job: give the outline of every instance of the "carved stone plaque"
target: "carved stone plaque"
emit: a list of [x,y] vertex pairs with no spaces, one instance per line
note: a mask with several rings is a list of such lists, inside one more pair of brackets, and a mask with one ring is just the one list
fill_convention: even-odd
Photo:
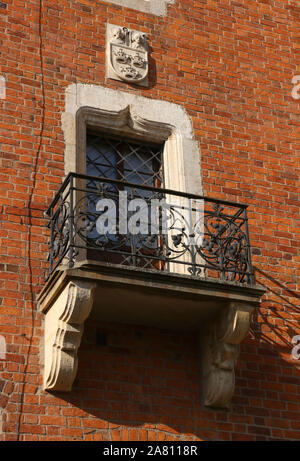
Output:
[[107,77],[117,80],[144,86],[148,86],[148,50],[146,34],[128,28],[107,24],[107,46],[106,50],[107,68]]

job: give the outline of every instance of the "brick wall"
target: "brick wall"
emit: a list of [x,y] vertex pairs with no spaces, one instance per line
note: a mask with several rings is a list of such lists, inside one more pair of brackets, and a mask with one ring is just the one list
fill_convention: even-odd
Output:
[[[300,403],[299,388],[300,362],[291,358],[292,336],[300,333],[299,280],[299,161],[300,139],[299,102],[291,97],[291,78],[299,73],[299,3],[291,0],[178,0],[170,6],[166,17],[153,16],[97,0],[5,0],[0,7],[0,74],[6,78],[6,99],[0,100],[0,187],[1,191],[0,264],[0,334],[6,338],[7,360],[0,360],[0,406],[2,410],[2,440],[243,440],[300,439]],[[250,233],[257,280],[267,289],[261,308],[255,313],[251,333],[243,344],[237,371],[237,386],[231,409],[227,411],[210,410],[200,407],[200,386],[196,336],[149,329],[87,323],[79,356],[80,366],[72,393],[63,395],[44,393],[41,388],[43,317],[37,310],[36,295],[41,290],[46,267],[47,235],[43,213],[57,190],[64,174],[64,144],[61,122],[66,87],[73,82],[97,84],[183,105],[193,122],[195,136],[200,145],[204,191],[206,195],[249,203]],[[105,34],[106,22],[147,32],[151,48],[150,88],[135,88],[124,83],[105,79]],[[97,345],[94,339],[97,327],[107,334],[107,345]]]

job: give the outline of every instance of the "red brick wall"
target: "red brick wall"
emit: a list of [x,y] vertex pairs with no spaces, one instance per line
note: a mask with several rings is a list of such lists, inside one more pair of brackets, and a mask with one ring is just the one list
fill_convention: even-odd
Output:
[[[7,78],[7,98],[0,101],[0,187],[1,191],[0,264],[0,334],[7,338],[7,360],[0,360],[0,408],[2,412],[2,439],[7,440],[82,440],[223,440],[300,439],[300,401],[299,390],[300,362],[291,358],[292,337],[299,332],[299,187],[299,102],[291,98],[291,78],[299,73],[299,28],[300,10],[298,2],[282,0],[176,0],[164,18],[134,11],[97,0],[5,0],[0,11],[0,74]],[[108,336],[108,346],[95,345],[95,325],[87,323],[79,356],[80,368],[71,394],[52,395],[42,391],[40,370],[43,317],[37,310],[36,295],[41,289],[46,266],[47,236],[43,212],[56,192],[64,174],[64,142],[61,125],[65,88],[73,82],[97,84],[183,105],[192,119],[196,138],[201,147],[203,184],[206,195],[249,203],[250,233],[257,280],[268,289],[262,305],[255,315],[251,333],[243,345],[237,371],[237,387],[230,412],[201,408],[196,336],[142,328],[131,328],[115,325],[98,325]],[[105,22],[134,28],[147,33],[152,50],[150,88],[134,88],[113,80],[105,81]]]

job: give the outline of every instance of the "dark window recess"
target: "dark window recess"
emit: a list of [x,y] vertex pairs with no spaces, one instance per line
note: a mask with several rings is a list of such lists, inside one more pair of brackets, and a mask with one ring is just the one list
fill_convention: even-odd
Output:
[[164,144],[154,145],[146,143],[138,143],[130,140],[107,137],[103,135],[98,135],[88,134],[87,139],[87,169],[86,174],[92,176],[97,176],[124,181],[146,186],[163,187],[162,155]]
[[[153,191],[144,189],[133,189],[122,182],[154,187],[158,189],[164,186],[162,154],[163,155],[164,144],[139,143],[128,139],[109,137],[98,133],[94,134],[90,133],[87,136],[86,165],[87,175],[121,181],[118,185],[107,183],[105,194],[114,201],[118,211],[118,191],[124,191],[128,193],[128,200],[135,198],[141,198],[147,201],[149,206],[149,214],[151,208],[150,201],[154,196]],[[150,233],[146,235],[140,234],[136,236],[128,235],[108,235],[97,237],[98,247],[103,242],[104,252],[93,248],[93,244],[87,250],[87,255],[89,259],[117,264],[134,265],[145,268],[164,269],[161,260],[153,260],[148,257],[161,251],[161,239],[154,235],[145,247],[145,241]],[[88,202],[89,220],[95,222],[95,215],[96,201],[91,193]],[[99,187],[99,181],[89,178],[86,186],[92,190]],[[91,242],[95,241],[95,229],[87,235]],[[148,258],[144,258],[146,252]]]
[[107,344],[107,334],[102,332],[97,331],[96,334],[96,344],[99,346],[106,346]]

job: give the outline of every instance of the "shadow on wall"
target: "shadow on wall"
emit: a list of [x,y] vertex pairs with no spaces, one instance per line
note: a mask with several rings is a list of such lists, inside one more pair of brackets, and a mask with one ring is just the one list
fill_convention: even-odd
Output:
[[78,374],[70,394],[54,393],[55,396],[74,406],[69,413],[82,417],[82,435],[77,438],[99,440],[178,440],[217,439],[216,432],[210,421],[214,418],[212,410],[202,408],[200,402],[200,370],[198,352],[198,337],[197,333],[176,332],[151,328],[111,324],[97,324],[87,321],[79,353],[79,364]]
[[283,347],[287,347],[290,352],[293,346],[292,339],[295,335],[300,334],[299,316],[300,312],[300,295],[287,287],[259,268],[254,267],[255,274],[257,282],[267,290],[264,300],[260,308],[254,312],[251,331],[252,336],[258,341],[262,341],[274,346],[274,348]]
[[[286,288],[271,278],[272,284],[279,284],[281,304],[266,301],[268,306],[255,314],[252,332],[243,345],[237,369],[235,394],[229,411],[204,408],[200,402],[201,384],[197,334],[111,324],[97,324],[87,321],[81,347],[79,351],[79,370],[71,394],[45,394],[46,403],[57,405],[57,396],[63,406],[62,415],[69,416],[69,437],[86,440],[246,440],[297,439],[297,434],[290,429],[290,422],[293,418],[292,401],[297,402],[297,394],[287,396],[286,386],[299,385],[299,378],[294,371],[296,367],[283,351],[290,356],[291,344],[284,323],[273,324],[271,318],[287,321],[285,316],[280,314],[280,305],[282,312],[299,312],[298,308],[285,298]],[[269,289],[269,299],[278,292]],[[295,293],[288,289],[289,298],[295,298]],[[270,334],[264,332],[264,326],[270,327]],[[262,328],[258,328],[257,322],[262,322]],[[292,317],[287,323],[292,325]]]
[[[153,435],[160,431],[168,438],[193,440],[195,434],[199,433],[202,424],[195,417],[201,410],[199,380],[200,370],[198,356],[198,334],[178,333],[150,328],[108,324],[97,325],[87,322],[79,356],[80,365],[78,376],[74,384],[72,395],[70,402],[103,421],[94,421],[95,426],[105,423],[107,431],[105,436],[110,438],[109,432],[114,432],[114,437],[125,437],[124,431],[130,430],[130,440],[147,439],[146,433],[149,432]],[[209,411],[203,411],[203,418],[208,419]],[[92,427],[84,435],[90,435],[93,431]],[[94,433],[98,432],[99,428],[94,427]],[[208,430],[207,437],[213,436]]]

